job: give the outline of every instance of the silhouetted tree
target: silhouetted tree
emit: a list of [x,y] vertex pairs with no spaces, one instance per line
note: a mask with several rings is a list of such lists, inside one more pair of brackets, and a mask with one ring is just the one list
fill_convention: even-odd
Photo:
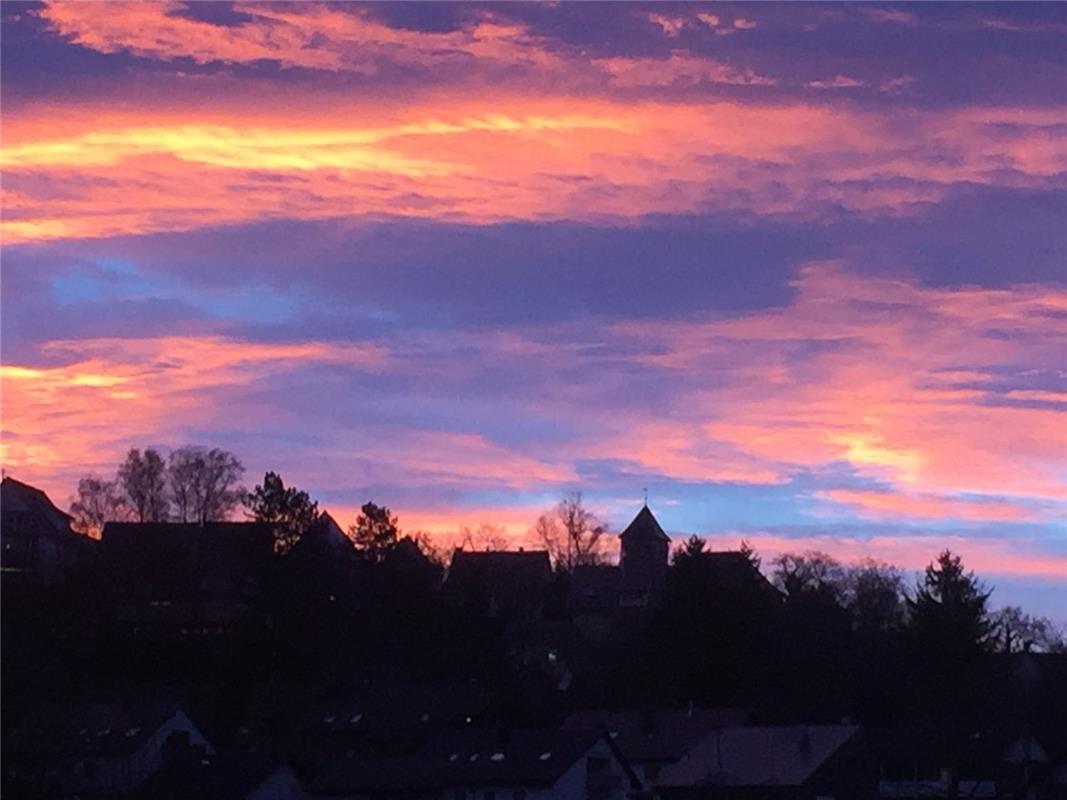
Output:
[[774,559],[773,583],[791,600],[818,598],[835,604],[840,602],[844,594],[846,573],[839,563],[827,554],[816,551],[809,551],[802,554],[784,553]]
[[88,475],[81,478],[78,484],[77,497],[72,503],[70,509],[74,529],[93,538],[99,538],[104,524],[110,521],[123,521],[131,519],[134,512],[117,481],[110,481],[95,475]]
[[481,523],[476,529],[469,526],[462,526],[459,532],[460,547],[470,551],[499,551],[508,549],[508,542],[506,532],[502,527],[485,523]]
[[167,475],[166,463],[161,455],[153,449],[146,449],[143,454],[139,449],[131,449],[118,470],[118,478],[139,522],[154,522],[165,521],[169,515],[169,504],[166,493]]
[[997,610],[991,617],[995,648],[1003,652],[1063,652],[1065,648],[1064,636],[1048,618],[1031,616],[1016,606],[1010,606]]
[[584,507],[581,492],[574,492],[565,496],[554,509],[541,515],[535,526],[536,534],[546,547],[556,568],[565,572],[571,572],[576,566],[599,564],[603,558],[603,538],[607,530],[606,526],[591,512]]
[[854,629],[859,633],[869,636],[878,636],[902,629],[906,621],[907,611],[905,600],[904,579],[900,570],[888,564],[871,560],[867,560],[848,571],[847,580],[846,604],[851,616]]
[[739,546],[739,550],[757,571],[761,569],[762,560],[756,551],[749,543],[746,539],[742,539]]
[[176,517],[179,521],[202,523],[225,520],[245,499],[245,491],[239,482],[244,472],[244,467],[238,458],[231,453],[217,448],[208,449],[194,446],[186,446],[173,451],[168,458],[167,480]]
[[679,547],[672,553],[671,560],[672,565],[677,566],[681,565],[683,567],[692,562],[705,552],[706,542],[698,536],[692,535]]
[[272,525],[275,535],[275,550],[279,553],[286,553],[293,547],[307,529],[318,519],[319,513],[318,503],[312,500],[307,492],[293,487],[286,487],[280,475],[274,472],[267,472],[261,485],[255,486],[247,501],[252,519]]
[[398,517],[391,513],[387,507],[375,505],[372,501],[362,505],[361,513],[357,518],[356,523],[350,527],[349,534],[358,549],[372,562],[379,563],[391,549],[395,547],[399,539]]
[[928,648],[936,648],[947,656],[962,655],[984,648],[988,645],[992,626],[986,605],[991,592],[978,581],[972,572],[965,572],[960,557],[945,549],[926,569],[923,577],[916,587],[915,598],[907,600],[911,615],[910,628],[922,645]]

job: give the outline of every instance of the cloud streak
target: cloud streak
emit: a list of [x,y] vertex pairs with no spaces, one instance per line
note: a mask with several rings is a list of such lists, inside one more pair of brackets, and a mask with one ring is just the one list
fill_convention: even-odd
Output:
[[[240,116],[221,110],[166,121],[121,113],[68,115],[70,134],[58,138],[42,118],[16,117],[5,128],[4,237],[6,244],[190,229],[271,219],[369,219],[391,217],[456,220],[486,224],[510,220],[634,221],[649,215],[726,211],[786,215],[814,221],[843,209],[859,214],[903,214],[939,201],[956,186],[1061,187],[1067,174],[1067,145],[1058,131],[1067,121],[1067,110],[974,109],[946,115],[915,114],[907,127],[874,113],[802,105],[764,106],[726,102],[688,106],[650,102],[630,103],[497,97],[492,104],[431,98],[405,109],[337,108],[328,125],[310,111],[288,110],[285,119]],[[647,78],[655,72],[633,66]]]

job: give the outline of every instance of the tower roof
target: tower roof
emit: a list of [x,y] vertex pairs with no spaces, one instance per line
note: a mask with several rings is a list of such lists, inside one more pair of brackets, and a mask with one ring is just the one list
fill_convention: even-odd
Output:
[[638,538],[653,538],[670,542],[668,537],[646,504],[638,513],[632,521],[620,535],[621,539]]

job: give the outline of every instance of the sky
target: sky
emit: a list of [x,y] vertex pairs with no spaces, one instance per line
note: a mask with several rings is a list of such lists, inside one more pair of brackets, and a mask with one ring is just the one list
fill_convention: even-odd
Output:
[[447,536],[463,526],[496,525],[521,545],[538,514],[572,490],[617,531],[639,510],[643,495],[672,537],[700,534],[722,549],[745,538],[768,558],[784,550],[820,549],[848,561],[872,556],[917,571],[948,546],[996,589],[992,601],[1067,618],[1067,41],[1067,7],[1059,4],[526,4],[2,3],[2,460],[6,473],[40,486],[65,507],[84,473],[110,475],[129,447],[222,446],[242,457],[250,486],[269,468],[309,492],[346,524],[369,499],[394,509],[405,528]]

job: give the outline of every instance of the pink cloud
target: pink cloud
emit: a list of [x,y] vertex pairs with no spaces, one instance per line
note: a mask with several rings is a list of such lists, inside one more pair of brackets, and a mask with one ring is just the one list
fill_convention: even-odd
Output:
[[676,38],[684,28],[688,26],[688,21],[682,17],[670,16],[651,12],[648,16],[649,21],[660,27],[666,37]]
[[935,560],[940,551],[948,548],[962,556],[965,566],[983,578],[995,575],[1057,580],[1067,579],[1067,556],[1057,556],[1042,551],[1032,542],[1022,542],[1012,539],[970,539],[953,536],[921,536],[909,535],[877,536],[861,540],[826,535],[793,537],[739,531],[705,536],[715,549],[735,549],[741,537],[747,540],[761,555],[766,566],[778,553],[814,550],[828,553],[843,561],[853,563],[869,558],[887,562],[908,570],[919,571]]
[[641,87],[709,83],[748,86],[775,86],[779,81],[748,68],[740,68],[721,61],[689,55],[682,51],[674,51],[668,59],[648,58],[616,57],[594,61],[595,66],[605,71],[610,77],[613,84],[620,87]]
[[868,82],[863,80],[840,74],[829,80],[821,80],[811,81],[806,84],[809,88],[824,89],[855,88],[867,86]]
[[427,67],[477,60],[544,67],[555,63],[554,56],[521,26],[499,22],[488,16],[479,17],[458,30],[444,33],[422,32],[394,28],[374,21],[365,11],[318,3],[289,6],[239,1],[234,8],[250,20],[225,27],[180,15],[184,4],[169,2],[116,2],[105,13],[99,6],[51,2],[39,12],[55,32],[84,47],[104,53],[128,52],[140,56],[164,60],[190,58],[199,63],[252,63],[263,60],[276,61],[282,66],[376,74],[382,61]]
[[917,15],[912,12],[896,8],[886,8],[872,7],[863,9],[864,13],[873,21],[883,23],[893,23],[911,26],[919,24],[919,19]]
[[[1018,287],[1013,290],[928,289],[903,281],[859,277],[832,265],[814,265],[801,272],[791,306],[725,321],[619,325],[615,335],[632,342],[640,361],[684,374],[715,374],[719,389],[695,389],[677,397],[677,425],[687,425],[689,448],[729,446],[779,474],[844,461],[857,471],[914,493],[1000,495],[1052,499],[1063,496],[1062,455],[1067,449],[1060,411],[1043,406],[1020,407],[987,402],[996,398],[979,389],[959,388],[941,372],[965,363],[983,367],[1056,370],[1067,335],[1062,322],[1067,295],[1050,287]],[[809,349],[813,342],[825,342],[826,348]]]
[[994,521],[1009,522],[1040,521],[1043,515],[1034,507],[1015,502],[1004,501],[995,498],[963,499],[926,493],[903,493],[884,491],[845,489],[834,489],[815,493],[815,497],[851,507],[865,517],[879,519],[952,519],[972,521]]

